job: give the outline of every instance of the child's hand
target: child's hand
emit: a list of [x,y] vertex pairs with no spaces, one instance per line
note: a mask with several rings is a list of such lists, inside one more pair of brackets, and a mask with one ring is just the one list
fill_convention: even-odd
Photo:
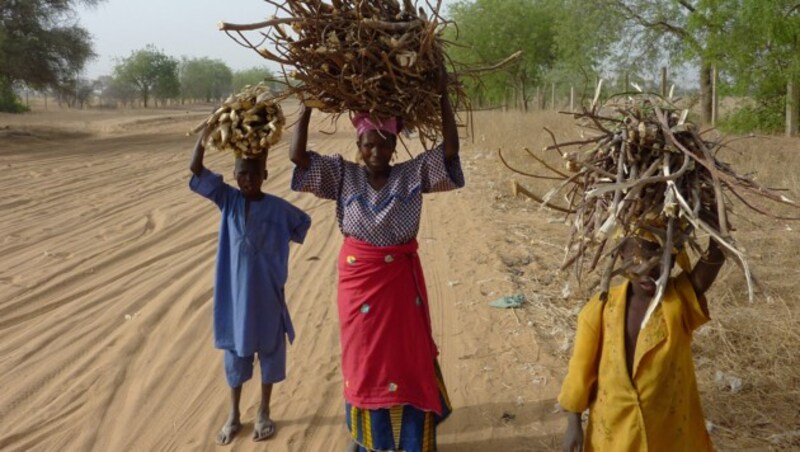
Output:
[[702,209],[699,215],[699,218],[714,229],[719,230],[720,228],[720,222],[718,212],[715,205],[710,209]]
[[563,452],[579,452],[583,450],[583,430],[581,422],[581,413],[567,413],[568,417],[568,424],[563,443]]

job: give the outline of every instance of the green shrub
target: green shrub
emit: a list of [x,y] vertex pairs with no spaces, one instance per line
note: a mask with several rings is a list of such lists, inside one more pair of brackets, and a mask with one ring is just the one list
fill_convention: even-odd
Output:
[[29,111],[28,107],[21,103],[20,99],[16,95],[9,83],[8,83],[2,78],[0,78],[0,112],[17,113],[21,113]]
[[785,107],[783,103],[783,98],[777,101],[765,102],[750,106],[745,106],[732,113],[726,117],[720,122],[719,127],[724,132],[736,134],[760,133],[771,134],[782,133],[785,127]]

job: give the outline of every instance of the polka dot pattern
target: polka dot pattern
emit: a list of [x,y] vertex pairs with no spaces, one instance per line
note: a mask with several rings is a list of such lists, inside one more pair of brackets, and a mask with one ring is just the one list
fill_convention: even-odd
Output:
[[338,224],[342,233],[377,246],[387,246],[403,244],[415,238],[419,229],[423,194],[452,190],[464,186],[464,178],[459,158],[446,162],[443,148],[441,145],[410,160],[393,166],[387,184],[378,191],[369,186],[366,168],[345,160],[341,155],[324,156],[309,150],[311,162],[307,169],[295,168],[292,181],[292,190],[312,193],[321,198],[335,200]]

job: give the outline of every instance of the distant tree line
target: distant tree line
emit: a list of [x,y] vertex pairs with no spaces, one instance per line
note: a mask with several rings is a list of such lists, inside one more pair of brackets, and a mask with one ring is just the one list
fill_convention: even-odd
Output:
[[[757,130],[797,132],[800,115],[800,2],[793,0],[459,0],[446,11],[458,27],[448,27],[445,38],[454,44],[447,49],[453,60],[473,66],[495,63],[519,49],[524,53],[519,63],[477,78],[463,79],[476,107],[493,106],[526,109],[565,98],[567,91],[578,99],[591,97],[598,80],[607,79],[606,90],[629,91],[632,82],[653,89],[661,66],[670,66],[673,76],[687,67],[696,74],[699,87],[681,87],[696,98],[701,121],[709,122],[713,112],[712,84],[718,76],[718,93],[750,100],[726,121],[739,131]],[[79,4],[94,5],[103,0],[0,0],[0,111],[20,111],[25,109],[17,94],[22,88],[49,93],[60,103],[80,107],[96,96],[103,105],[149,106],[171,102],[216,101],[247,84],[274,77],[265,67],[235,72],[220,61],[206,58],[176,59],[149,45],[120,60],[110,75],[91,81],[79,77],[87,60],[94,56],[89,33],[77,25],[73,9]]]
[[800,110],[800,2],[792,0],[462,0],[450,7],[449,14],[458,27],[449,27],[447,39],[455,44],[448,51],[456,60],[473,65],[496,62],[516,50],[523,50],[522,62],[497,73],[466,82],[471,98],[480,106],[508,105],[526,109],[533,103],[547,102],[557,86],[561,97],[570,86],[577,86],[577,96],[590,97],[599,78],[609,79],[608,90],[630,91],[629,80],[652,89],[660,66],[694,68],[699,85],[696,93],[701,121],[710,122],[712,113],[712,85],[715,73],[719,76],[718,93],[746,98],[751,102],[727,119],[741,131],[756,129],[774,132],[783,130],[792,135],[797,133]]
[[218,102],[247,85],[264,82],[278,90],[279,83],[271,71],[262,67],[254,67],[249,69],[234,71],[220,60],[207,58],[186,58],[178,59],[167,55],[151,45],[131,53],[131,55],[118,61],[114,68],[112,75],[100,78],[96,82],[95,90],[102,106],[136,106],[149,107],[157,104],[195,102]]
[[103,0],[0,0],[0,112],[21,112],[28,109],[18,94],[24,90],[43,93],[62,105],[81,108],[91,102],[99,102],[106,106],[149,106],[171,102],[201,101],[208,102],[218,101],[247,84],[275,79],[268,69],[258,67],[234,72],[221,61],[207,58],[179,59],[167,55],[152,45],[136,51],[118,61],[112,74],[91,81],[81,76],[86,63],[94,56],[90,33],[78,25],[74,9],[79,5],[96,5]]

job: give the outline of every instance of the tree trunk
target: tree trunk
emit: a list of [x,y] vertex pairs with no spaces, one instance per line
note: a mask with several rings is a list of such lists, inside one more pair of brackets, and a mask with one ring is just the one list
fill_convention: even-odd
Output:
[[786,101],[786,128],[785,132],[787,137],[792,137],[798,135],[798,122],[800,115],[800,84],[796,79],[791,79],[787,82]]
[[713,102],[712,89],[712,66],[706,62],[702,60],[699,74],[700,84],[700,99],[701,119],[703,124],[707,124],[711,123],[712,117]]
[[528,103],[529,101],[527,94],[524,83],[521,83],[521,94],[523,106],[523,111],[528,113],[529,107]]

